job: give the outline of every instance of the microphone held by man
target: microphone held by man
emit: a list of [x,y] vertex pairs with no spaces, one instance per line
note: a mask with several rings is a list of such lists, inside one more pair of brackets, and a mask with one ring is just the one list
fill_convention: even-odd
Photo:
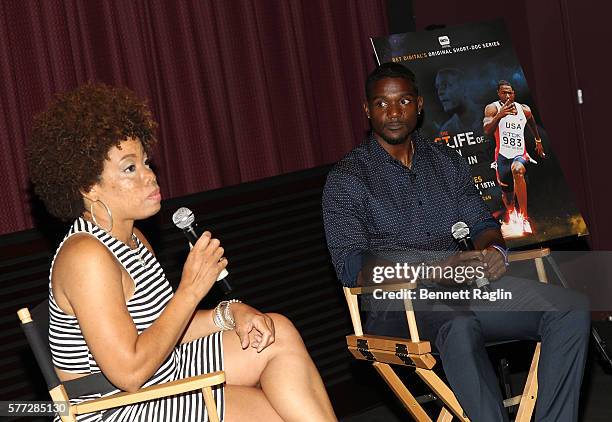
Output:
[[[454,224],[451,228],[451,232],[453,237],[461,250],[462,251],[472,251],[476,250],[475,246],[470,236],[470,232],[469,228],[465,222],[461,221]],[[485,291],[491,292],[489,280],[483,276],[483,278],[479,278],[474,281],[476,287]]]

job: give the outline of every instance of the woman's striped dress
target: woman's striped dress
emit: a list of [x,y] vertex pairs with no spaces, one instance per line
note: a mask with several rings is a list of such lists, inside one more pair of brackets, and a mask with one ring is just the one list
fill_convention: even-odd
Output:
[[[71,236],[77,233],[88,233],[96,238],[108,248],[136,283],[133,297],[127,301],[127,308],[139,333],[145,330],[158,318],[173,294],[172,290],[158,261],[136,237],[137,248],[132,250],[127,245],[111,236],[105,231],[88,221],[78,218],[56,251],[51,268],[51,274],[57,254],[65,241]],[[54,366],[67,372],[87,373],[101,372],[84,339],[77,319],[63,312],[58,306],[54,298],[50,281],[49,286],[49,339]],[[142,403],[125,407],[113,412],[102,412],[79,416],[79,421],[199,421],[207,421],[207,417],[202,394],[197,392]],[[221,333],[217,333],[177,346],[152,377],[144,386],[162,383],[200,374],[223,370],[223,355]],[[224,413],[223,387],[218,387],[213,391],[221,419]],[[74,402],[97,397],[98,396],[83,396]],[[113,339],[108,339],[108,347],[113,347]]]

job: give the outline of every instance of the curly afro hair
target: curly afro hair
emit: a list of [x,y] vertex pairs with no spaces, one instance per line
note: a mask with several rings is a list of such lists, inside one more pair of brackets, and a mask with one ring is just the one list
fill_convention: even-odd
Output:
[[32,134],[26,153],[30,176],[34,186],[34,191],[44,202],[49,212],[62,220],[71,220],[81,215],[85,211],[81,192],[87,192],[99,179],[110,149],[118,145],[128,137],[139,139],[148,155],[156,140],[155,131],[157,126],[145,101],[140,99],[131,91],[125,88],[112,87],[99,83],[89,83],[69,92],[57,95],[54,101],[47,110],[35,116]]

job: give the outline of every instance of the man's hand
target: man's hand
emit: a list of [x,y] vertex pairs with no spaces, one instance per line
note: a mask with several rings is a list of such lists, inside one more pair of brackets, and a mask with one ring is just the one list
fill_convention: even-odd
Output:
[[491,246],[486,249],[482,251],[484,258],[485,271],[486,277],[489,281],[493,281],[499,279],[505,274],[506,270],[505,259],[502,253],[497,249]]
[[243,349],[245,349],[249,346],[256,348],[258,353],[267,347],[275,341],[275,330],[273,320],[267,315],[243,303],[231,303],[231,311],[236,325],[235,331],[239,338]]
[[[441,263],[442,271],[444,274],[444,267],[450,267],[455,268],[460,267],[465,268],[470,267],[475,269],[470,273],[477,274],[476,267],[485,267],[485,256],[482,251],[474,250],[476,251],[463,251],[455,253]],[[440,280],[436,280],[440,285],[457,287],[459,285],[468,283],[476,278],[476,276],[468,278],[467,276],[464,282],[460,283],[451,278],[449,279],[443,278]],[[464,269],[461,274],[467,274]]]
[[540,156],[541,158],[545,158],[546,154],[545,154],[541,140],[537,139],[535,141],[535,150],[539,157]]
[[499,119],[503,118],[509,115],[515,115],[517,114],[516,105],[515,103],[510,101],[510,99],[507,99],[506,101],[498,112],[496,117],[499,116]]

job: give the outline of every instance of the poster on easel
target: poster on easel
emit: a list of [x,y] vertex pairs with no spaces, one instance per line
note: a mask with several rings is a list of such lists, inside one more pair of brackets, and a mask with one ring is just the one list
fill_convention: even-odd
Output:
[[475,185],[494,216],[499,222],[508,247],[513,248],[576,235],[580,236],[588,234],[585,222],[576,206],[553,151],[554,143],[548,137],[502,20],[427,31],[407,33],[371,39],[378,63],[396,62],[404,65],[415,73],[420,95],[424,96],[424,113],[420,130],[423,137],[433,142],[443,143],[454,149],[464,157],[470,166]]

